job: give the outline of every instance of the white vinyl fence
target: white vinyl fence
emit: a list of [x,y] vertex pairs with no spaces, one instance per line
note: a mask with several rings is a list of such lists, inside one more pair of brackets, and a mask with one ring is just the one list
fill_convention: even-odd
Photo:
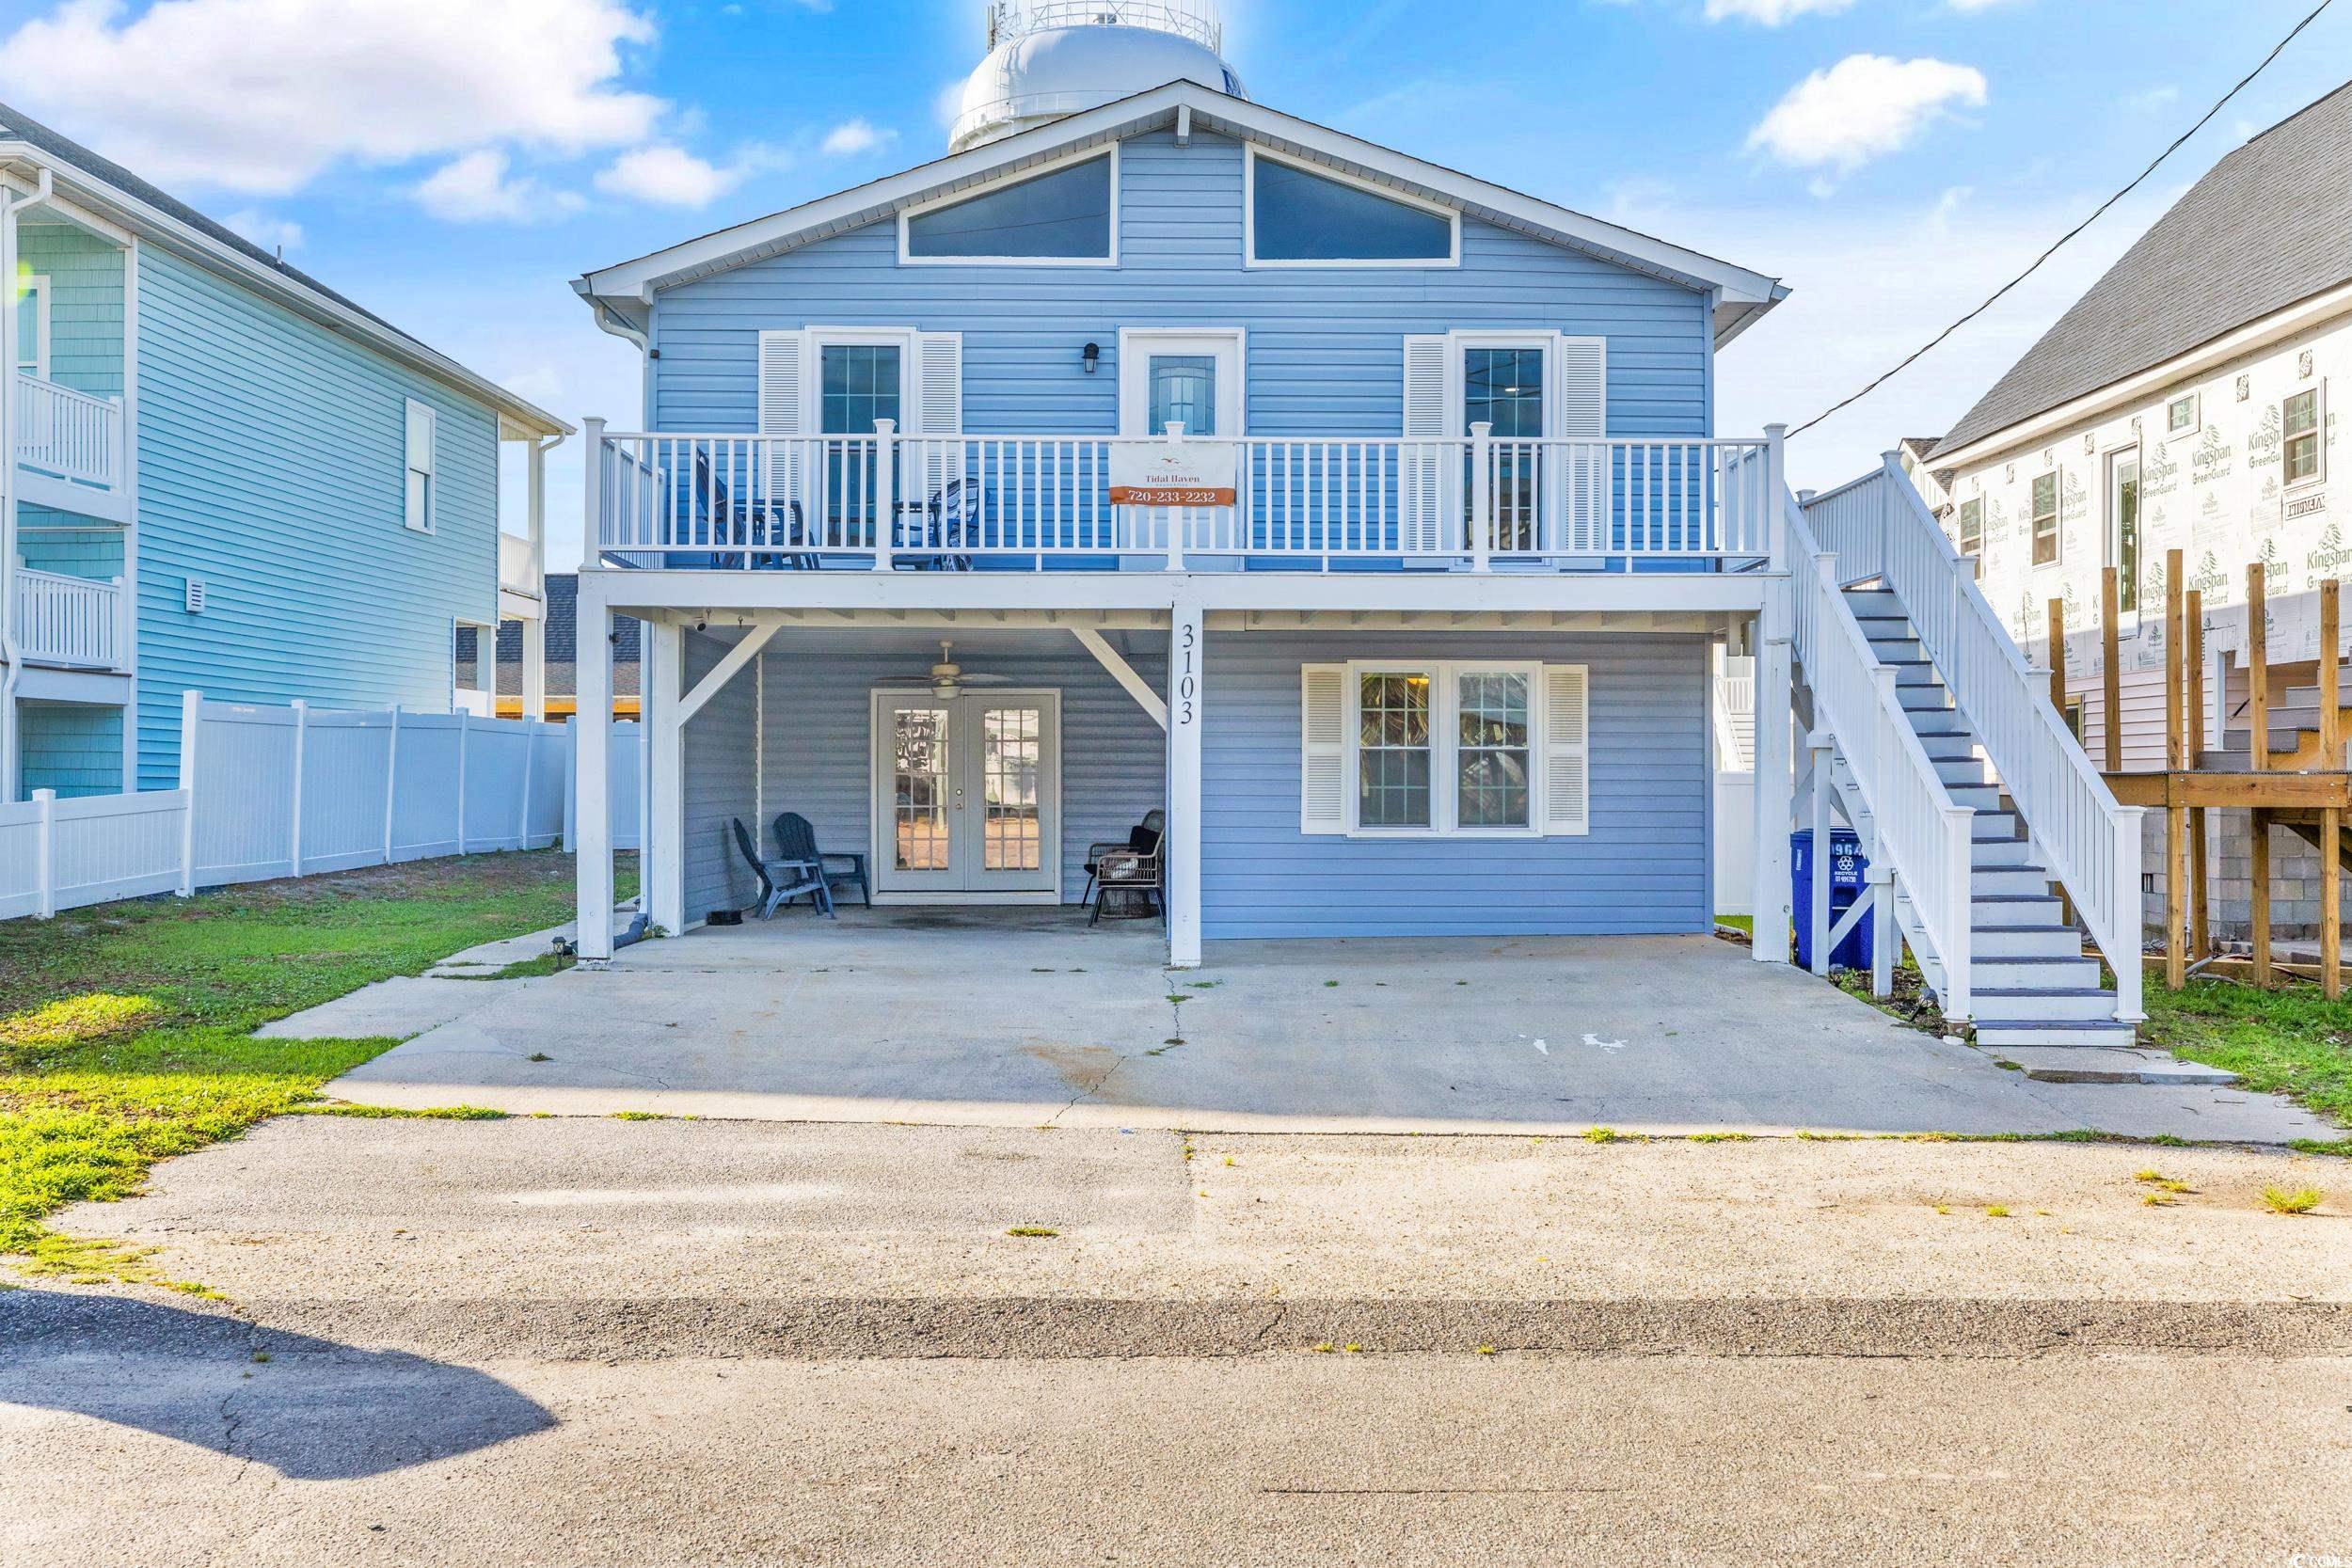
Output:
[[[549,847],[564,840],[571,811],[574,737],[568,725],[450,714],[284,707],[216,702],[185,693],[179,789],[61,800],[42,790],[28,803],[0,803],[0,918],[37,915],[128,897],[452,855]],[[636,725],[615,727],[613,791],[616,847],[633,847],[639,839]]]

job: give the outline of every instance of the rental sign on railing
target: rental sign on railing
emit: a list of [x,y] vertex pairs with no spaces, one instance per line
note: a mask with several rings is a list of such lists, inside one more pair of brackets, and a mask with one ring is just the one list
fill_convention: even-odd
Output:
[[1113,505],[1156,507],[1233,507],[1238,499],[1237,453],[1233,444],[1216,441],[1185,441],[1179,439],[1163,443],[1138,442],[1115,444],[1109,454],[1109,498]]

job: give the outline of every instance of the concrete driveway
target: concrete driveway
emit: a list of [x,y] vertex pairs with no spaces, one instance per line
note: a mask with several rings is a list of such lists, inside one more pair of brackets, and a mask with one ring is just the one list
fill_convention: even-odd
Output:
[[1911,1031],[1804,974],[1756,965],[1742,948],[1702,937],[1214,943],[1200,971],[1166,972],[1156,924],[1087,926],[1065,911],[846,911],[837,923],[800,914],[627,948],[610,969],[520,982],[409,981],[400,993],[361,993],[273,1027],[276,1033],[416,1036],[330,1086],[329,1093],[366,1103],[597,1115],[627,1111],[773,1119],[1334,1132],[1580,1132],[1597,1124],[1631,1131],[2046,1132],[2082,1128],[2257,1142],[2329,1133],[2284,1101],[2219,1087],[2030,1084],[1983,1053]]

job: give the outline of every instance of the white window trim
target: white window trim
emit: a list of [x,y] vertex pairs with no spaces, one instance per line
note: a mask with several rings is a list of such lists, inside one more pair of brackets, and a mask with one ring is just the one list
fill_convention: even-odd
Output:
[[[437,532],[437,512],[440,489],[437,473],[438,448],[437,409],[419,399],[404,399],[402,491],[404,525],[408,531],[430,535]],[[408,422],[420,412],[424,418],[427,431],[428,459],[432,466],[421,470],[411,466],[408,449]],[[407,510],[408,477],[421,472],[425,476],[424,505],[422,519],[410,518]]]
[[[1346,837],[1365,839],[1539,839],[1549,836],[1586,836],[1590,832],[1590,810],[1584,828],[1547,833],[1544,790],[1549,737],[1545,732],[1547,669],[1575,667],[1523,660],[1364,658],[1344,661],[1343,773]],[[1458,823],[1459,676],[1468,673],[1521,674],[1528,682],[1529,824],[1524,827],[1463,827]],[[1427,675],[1430,680],[1431,824],[1426,827],[1364,827],[1360,822],[1361,679],[1367,673]]]
[[[1120,435],[1139,436],[1162,434],[1143,428],[1150,405],[1148,370],[1152,355],[1206,351],[1217,359],[1219,405],[1233,412],[1233,429],[1215,434],[1214,439],[1240,439],[1248,434],[1247,382],[1247,333],[1242,327],[1180,327],[1120,328],[1117,336]],[[1204,435],[1187,431],[1187,436]]]
[[[2065,562],[2066,544],[2063,515],[2064,499],[2062,468],[2054,467],[2042,473],[2029,474],[2026,487],[2026,548],[2029,571],[2046,571],[2058,568]],[[2047,476],[2053,480],[2054,502],[2053,516],[2054,555],[2047,562],[2035,560],[2038,530],[2038,515],[2033,503],[2033,489],[2039,479]]]
[[[51,325],[52,290],[50,276],[34,274],[20,278],[20,293],[32,294],[35,305],[35,328],[37,340],[33,369],[26,372],[44,382],[50,377],[52,339]],[[23,346],[20,342],[17,349],[21,356]]]
[[[2279,405],[2280,423],[2280,454],[2282,493],[2292,493],[2325,483],[2327,467],[2326,448],[2326,423],[2327,414],[2324,380],[2281,396]],[[2312,474],[2305,478],[2289,482],[2284,480],[2287,436],[2284,426],[2284,404],[2293,398],[2307,394],[2313,398],[2314,422],[2311,435],[2313,439],[2317,461]]]
[[[1954,520],[1953,540],[1956,552],[1963,557],[1982,558],[1984,543],[1984,499],[1979,496],[1963,499],[1955,503],[1953,514]],[[1974,550],[1969,549],[1966,541],[1966,515],[1971,506],[1976,507],[1977,524],[1977,545]]]
[[[2163,401],[2165,426],[2165,437],[2168,441],[2193,438],[2202,436],[2201,395],[2194,390],[2186,393],[2167,397]],[[2173,405],[2185,401],[2191,405],[2191,419],[2188,426],[2177,431],[2171,428],[2170,415]]]
[[[805,434],[815,436],[822,433],[822,355],[826,347],[873,345],[897,347],[900,352],[899,370],[900,379],[898,434],[908,434],[907,409],[914,397],[912,379],[916,370],[916,327],[810,325],[803,330],[804,348],[801,375]],[[835,435],[874,435],[871,430]]]
[[[1462,223],[1460,210],[1313,161],[1277,154],[1251,143],[1246,147],[1243,212],[1245,269],[1356,269],[1370,268],[1438,269],[1458,268],[1462,263]],[[1256,170],[1261,158],[1290,166],[1449,220],[1450,248],[1446,258],[1391,260],[1371,259],[1261,259],[1256,252],[1254,214]]]
[[[1120,143],[1112,141],[1105,147],[1090,147],[1033,165],[900,209],[897,219],[898,263],[902,266],[1002,266],[1116,268],[1120,262]],[[911,252],[910,221],[914,217],[977,198],[997,188],[1022,183],[1108,155],[1110,201],[1108,256],[1099,257],[919,257]]]

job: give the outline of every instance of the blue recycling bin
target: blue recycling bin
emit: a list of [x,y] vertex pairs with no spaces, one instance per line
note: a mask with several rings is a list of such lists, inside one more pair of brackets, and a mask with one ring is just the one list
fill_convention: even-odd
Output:
[[[1834,830],[1831,836],[1829,878],[1832,927],[1861,896],[1867,861],[1860,852],[1858,835],[1848,830]],[[1810,969],[1812,962],[1812,921],[1811,917],[1813,835],[1808,829],[1791,834],[1792,902],[1798,967]],[[1870,969],[1874,958],[1874,920],[1867,916],[1831,951],[1830,965],[1833,969]]]

